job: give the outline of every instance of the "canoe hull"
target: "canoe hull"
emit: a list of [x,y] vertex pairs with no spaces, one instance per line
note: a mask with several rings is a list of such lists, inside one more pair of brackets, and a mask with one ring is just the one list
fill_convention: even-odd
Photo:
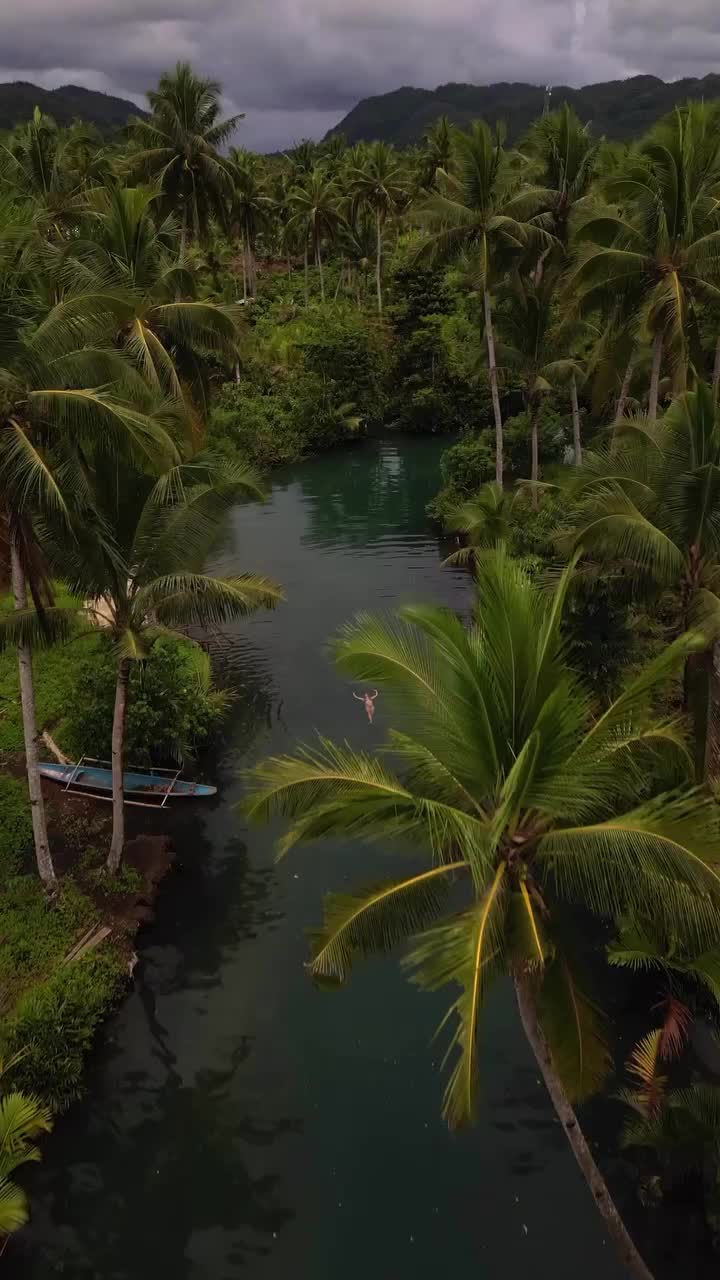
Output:
[[[126,770],[123,776],[124,795],[129,799],[142,799],[149,802],[183,798],[189,799],[204,798],[216,794],[217,787],[159,775]],[[112,774],[110,769],[93,766],[42,762],[39,767],[41,776],[75,790],[81,790],[90,793],[110,794],[112,790]]]

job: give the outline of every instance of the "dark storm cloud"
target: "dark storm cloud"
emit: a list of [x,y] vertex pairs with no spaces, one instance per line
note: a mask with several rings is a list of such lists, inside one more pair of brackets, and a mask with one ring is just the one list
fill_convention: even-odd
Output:
[[20,75],[54,85],[72,80],[134,97],[138,101],[163,69],[183,58],[222,81],[230,108],[247,112],[241,136],[250,145],[275,147],[306,135],[319,136],[361,97],[406,84],[434,86],[447,80],[481,82],[504,79],[577,84],[644,71],[663,75],[702,74],[720,60],[720,19],[715,14],[717,0],[618,0],[466,0],[0,0],[0,73],[3,78]]

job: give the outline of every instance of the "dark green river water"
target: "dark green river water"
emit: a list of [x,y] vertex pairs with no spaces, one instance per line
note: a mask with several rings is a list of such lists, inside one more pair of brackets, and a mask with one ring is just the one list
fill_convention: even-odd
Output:
[[472,594],[467,576],[440,568],[446,550],[428,528],[423,506],[438,486],[439,441],[375,441],[294,467],[278,479],[268,505],[238,509],[223,566],[265,572],[286,585],[287,605],[246,622],[215,648],[221,671],[238,695],[216,766],[221,788],[217,801],[174,818],[178,863],[162,889],[156,922],[139,936],[135,987],[103,1031],[89,1074],[89,1093],[59,1123],[32,1178],[33,1226],[5,1257],[8,1275],[34,1280],[59,1275],[77,1280],[432,1280],[452,1272],[483,1280],[515,1280],[529,1273],[558,1280],[621,1280],[591,1201],[564,1141],[517,1023],[509,990],[498,987],[485,1014],[483,1106],[476,1131],[450,1136],[439,1115],[442,1089],[432,1034],[445,1002],[407,987],[391,958],[360,967],[345,992],[319,992],[304,975],[305,930],[319,919],[322,892],[383,875],[392,855],[353,846],[304,848],[278,867],[273,861],[272,832],[247,828],[234,809],[242,794],[240,767],[270,751],[285,751],[317,730],[370,749],[388,728],[381,697],[373,728],[324,655],[324,641],[358,608],[387,609],[407,600],[435,600],[465,610]]

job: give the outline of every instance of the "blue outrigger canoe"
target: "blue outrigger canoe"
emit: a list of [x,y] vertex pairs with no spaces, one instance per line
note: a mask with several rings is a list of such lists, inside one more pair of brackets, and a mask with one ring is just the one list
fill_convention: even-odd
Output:
[[[217,793],[217,787],[180,779],[179,772],[157,769],[144,772],[133,770],[125,771],[123,775],[124,794],[128,803],[149,804],[162,807],[171,799],[208,797]],[[71,793],[92,794],[101,799],[110,799],[112,792],[112,772],[108,762],[96,761],[85,757],[77,763],[69,764],[42,762],[39,767],[40,775],[63,785],[65,790]]]

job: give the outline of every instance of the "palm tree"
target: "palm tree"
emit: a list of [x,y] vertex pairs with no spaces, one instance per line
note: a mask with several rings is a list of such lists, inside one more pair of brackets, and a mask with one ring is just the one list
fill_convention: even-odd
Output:
[[376,289],[378,313],[383,313],[382,285],[383,232],[389,218],[397,214],[407,202],[407,181],[401,162],[392,148],[387,143],[375,142],[365,150],[360,164],[349,168],[348,176],[353,195],[358,205],[371,211],[375,220],[376,242]]
[[[16,1091],[0,1093],[0,1237],[5,1237],[17,1230],[28,1221],[28,1208],[26,1194],[12,1182],[11,1176],[22,1164],[38,1161],[41,1155],[34,1141],[53,1127],[50,1111],[36,1097]],[[0,1062],[0,1079],[19,1061],[22,1055],[17,1055],[6,1063]]]
[[76,552],[72,545],[59,548],[65,575],[75,591],[94,601],[89,611],[108,630],[118,660],[112,736],[113,831],[107,867],[114,874],[121,864],[125,835],[123,775],[128,688],[132,663],[143,661],[158,636],[192,625],[215,625],[245,616],[259,608],[273,608],[282,598],[281,589],[268,579],[249,574],[219,577],[204,570],[207,558],[223,529],[226,512],[242,497],[261,498],[259,482],[247,467],[229,465],[226,459],[200,456],[169,469],[156,480],[111,466],[97,468],[93,478],[92,507],[100,527],[109,532],[110,538],[97,538],[88,512],[76,536]]
[[257,281],[255,256],[258,235],[268,227],[271,203],[266,193],[259,169],[258,157],[244,150],[231,148],[228,159],[232,188],[229,215],[230,224],[237,229],[243,243],[243,267],[244,297],[247,285],[251,297],[256,297]]
[[426,131],[424,135],[424,147],[421,158],[421,167],[419,177],[419,183],[422,188],[428,189],[434,186],[438,169],[446,171],[450,168],[453,148],[453,131],[452,126],[447,116],[443,115],[436,120]]
[[720,301],[720,215],[717,196],[720,182],[720,145],[713,112],[705,104],[697,102],[675,110],[669,118],[656,126],[638,151],[630,154],[619,171],[604,183],[609,201],[626,206],[625,216],[611,210],[590,220],[580,229],[584,246],[568,283],[568,296],[585,310],[621,308],[624,318],[648,334],[653,347],[648,413],[651,423],[657,418],[659,386],[663,357],[669,357],[678,389],[684,389],[688,357],[688,339],[698,301]]
[[315,167],[303,182],[292,190],[289,197],[293,214],[289,225],[300,232],[304,243],[305,296],[306,307],[309,301],[308,282],[308,247],[312,253],[319,272],[322,300],[325,301],[324,277],[321,248],[323,239],[332,239],[341,223],[342,217],[339,206],[339,193],[335,182],[329,179],[322,167]]
[[593,140],[588,125],[583,125],[573,109],[565,102],[561,108],[538,119],[531,128],[527,141],[527,150],[530,155],[536,157],[541,167],[540,179],[545,190],[547,207],[552,219],[552,231],[560,244],[566,251],[569,243],[571,218],[580,211],[589,194],[597,169],[600,142]]
[[[68,612],[53,608],[46,554],[53,544],[57,525],[66,525],[78,497],[85,489],[87,469],[96,455],[131,457],[149,467],[177,456],[170,432],[175,430],[177,413],[171,406],[158,413],[141,378],[111,345],[120,312],[127,312],[128,299],[108,291],[67,288],[61,301],[49,306],[46,295],[58,292],[45,277],[48,250],[32,238],[32,223],[10,206],[0,212],[0,455],[0,531],[7,548],[16,613],[0,617],[0,646],[17,646],[26,762],[36,857],[40,876],[47,890],[55,891],[56,878],[50,851],[39,770],[38,733],[32,674],[32,646],[68,633]],[[11,252],[3,262],[2,248],[5,236]]]
[[31,120],[14,131],[0,145],[0,177],[15,194],[34,203],[37,226],[42,222],[46,235],[61,241],[76,221],[85,179],[91,166],[84,170],[78,166],[82,149],[90,145],[91,131],[85,126],[76,125],[71,129],[61,130],[52,117],[44,114],[36,107]]
[[482,297],[489,373],[496,434],[496,483],[503,485],[503,428],[499,391],[492,309],[492,292],[494,284],[513,257],[517,257],[534,241],[550,243],[539,224],[533,224],[528,215],[535,216],[541,206],[533,193],[529,196],[522,188],[520,176],[504,151],[499,133],[494,137],[484,121],[477,121],[469,133],[455,132],[455,169],[452,173],[442,172],[438,175],[439,191],[430,196],[424,212],[435,232],[418,251],[418,257],[444,261],[460,258],[468,258],[474,287]]
[[530,277],[522,277],[516,268],[510,271],[504,292],[505,304],[498,312],[497,324],[500,340],[498,354],[502,365],[514,371],[520,382],[530,425],[531,443],[531,479],[533,508],[538,506],[539,456],[538,431],[541,409],[545,397],[560,385],[569,384],[571,389],[576,458],[581,451],[577,394],[577,378],[582,376],[581,365],[560,353],[566,350],[564,334],[558,321],[556,304],[557,300],[558,269],[552,268]]
[[205,237],[213,213],[222,221],[225,203],[232,191],[227,164],[219,154],[219,149],[232,135],[243,116],[239,115],[223,120],[219,120],[221,87],[219,83],[196,76],[189,64],[178,62],[174,71],[162,74],[157,89],[147,93],[152,115],[147,119],[137,117],[132,121],[131,136],[137,148],[129,157],[130,164],[144,176],[158,182],[162,193],[162,211],[164,215],[172,213],[179,217],[181,230],[181,251],[185,248],[189,236],[195,239]]
[[686,781],[691,762],[678,726],[652,714],[652,697],[684,657],[704,641],[686,634],[636,677],[599,718],[593,715],[593,700],[567,662],[560,627],[572,562],[553,593],[544,592],[517,563],[498,551],[480,564],[478,617],[468,630],[452,612],[428,606],[405,607],[396,618],[362,615],[343,629],[334,648],[340,671],[382,689],[393,709],[394,724],[383,760],[325,740],[292,756],[273,757],[254,768],[246,812],[257,821],[283,815],[292,821],[278,848],[281,855],[305,840],[348,838],[390,840],[396,859],[403,839],[417,852],[416,867],[369,889],[333,895],[326,900],[324,924],[314,937],[310,972],[320,979],[342,982],[356,958],[413,940],[407,964],[415,982],[429,989],[455,987],[443,1026],[452,1020],[455,1063],[445,1094],[444,1111],[451,1126],[472,1119],[476,1109],[480,1019],[491,982],[508,971],[513,980],[520,1017],[559,1119],[610,1233],[632,1275],[650,1277],[619,1216],[577,1121],[571,1102],[595,1092],[606,1078],[610,1062],[602,1017],[583,991],[574,951],[562,928],[562,903],[573,903],[604,920],[634,915],[652,902],[655,915],[674,935],[708,943],[717,937],[720,900],[715,809],[709,795],[675,788]]
[[641,587],[645,583],[673,594],[678,630],[701,622],[709,640],[702,652],[688,655],[685,677],[685,703],[694,715],[697,775],[717,780],[720,767],[720,742],[716,717],[720,701],[712,641],[720,635],[720,526],[718,522],[718,500],[720,493],[720,414],[710,388],[699,382],[695,391],[678,397],[655,425],[639,415],[619,425],[612,446],[599,448],[587,456],[579,473],[570,481],[570,492],[580,499],[576,544],[595,557],[619,561]]
[[131,188],[114,185],[98,188],[87,196],[89,239],[73,242],[70,251],[89,269],[88,282],[99,279],[107,286],[115,286],[126,300],[125,308],[118,308],[119,321],[116,340],[156,393],[174,398],[193,419],[207,403],[207,357],[231,367],[237,359],[242,308],[197,299],[195,273],[177,258],[177,224],[171,216],[157,222],[152,216],[158,202],[158,192],[150,188]]
[[455,566],[470,566],[476,570],[484,558],[502,544],[508,545],[511,537],[514,509],[525,499],[525,492],[520,486],[509,492],[494,481],[484,484],[474,497],[462,503],[445,517],[446,531],[466,534],[466,543],[448,556],[443,564]]

